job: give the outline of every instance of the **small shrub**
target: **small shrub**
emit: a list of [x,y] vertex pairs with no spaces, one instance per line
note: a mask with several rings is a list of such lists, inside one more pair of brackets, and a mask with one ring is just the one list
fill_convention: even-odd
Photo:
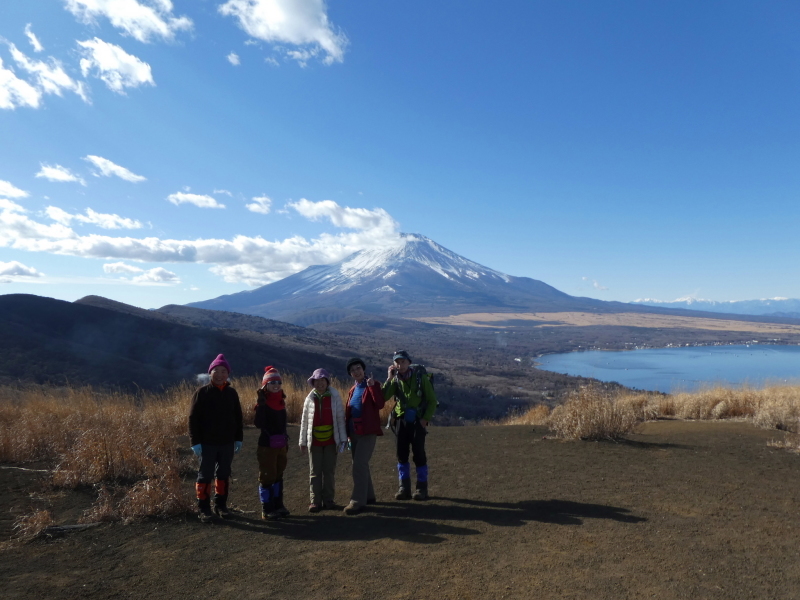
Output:
[[537,404],[523,412],[509,415],[508,417],[501,421],[501,425],[528,425],[533,426],[545,424],[550,415],[550,409],[547,405],[541,404]]
[[34,539],[43,533],[48,527],[53,526],[55,522],[51,514],[48,510],[36,510],[31,514],[22,516],[16,520],[13,526],[15,537],[20,540],[27,541]]
[[585,387],[572,394],[566,402],[553,410],[547,423],[551,431],[558,437],[568,439],[595,440],[615,440],[632,431],[641,420],[641,410],[636,409],[635,403],[617,402],[615,398],[600,388],[594,387]]

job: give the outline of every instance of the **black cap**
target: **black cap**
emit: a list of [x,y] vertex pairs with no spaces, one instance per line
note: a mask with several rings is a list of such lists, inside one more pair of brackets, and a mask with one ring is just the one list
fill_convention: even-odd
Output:
[[349,376],[351,367],[359,363],[366,372],[366,365],[364,361],[359,358],[355,357],[348,360],[346,364],[346,371]]

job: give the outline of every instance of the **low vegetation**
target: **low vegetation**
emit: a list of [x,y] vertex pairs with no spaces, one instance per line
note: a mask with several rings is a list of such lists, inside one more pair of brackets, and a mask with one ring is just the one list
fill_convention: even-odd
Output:
[[603,439],[615,440],[631,432],[642,422],[669,417],[690,420],[745,419],[762,428],[782,430],[795,434],[775,445],[800,449],[800,386],[777,386],[758,389],[749,387],[738,388],[712,387],[697,392],[668,395],[653,393],[617,392],[594,386],[587,386],[572,393],[565,402],[550,411],[545,405],[536,405],[527,411],[504,420],[503,424],[547,425],[555,436],[566,439],[598,440]]
[[[184,480],[193,478],[197,460],[188,448],[187,419],[189,403],[196,384],[184,383],[157,393],[143,392],[132,394],[74,387],[0,386],[0,463],[41,463],[49,472],[51,484],[56,488],[94,487],[97,500],[82,518],[84,522],[121,520],[129,521],[147,517],[163,517],[190,512],[194,504]],[[732,389],[719,386],[698,392],[671,395],[619,392],[589,385],[572,393],[566,402],[552,410],[542,404],[506,419],[503,424],[547,425],[556,437],[583,440],[619,439],[645,421],[661,418],[700,419],[746,419],[760,427],[786,431],[793,434],[771,444],[800,451],[800,386]],[[297,424],[309,387],[304,378],[284,376],[289,421]],[[17,520],[16,529],[19,539],[30,539],[54,524],[50,513],[42,509]],[[233,380],[241,398],[246,426],[252,426],[256,393],[261,381],[255,377]],[[332,381],[344,399],[350,382]],[[390,406],[382,412],[385,420]]]
[[[12,386],[0,387],[0,462],[11,463],[42,462],[48,467],[51,484],[57,488],[95,487],[97,500],[84,516],[84,522],[121,520],[128,521],[151,516],[168,516],[190,512],[194,503],[183,484],[184,478],[194,478],[197,461],[188,447],[187,420],[190,401],[196,385],[184,382],[160,393],[142,392],[134,394],[96,390],[90,387],[74,387]],[[284,377],[288,416],[290,423],[299,422],[304,400],[310,388],[304,379],[289,375]],[[252,377],[231,381],[241,397],[245,427],[253,424],[256,391],[261,384],[259,379]],[[18,538],[29,539],[53,523],[46,511],[38,511],[19,520],[16,527]],[[333,384],[345,399],[350,385],[334,380]]]

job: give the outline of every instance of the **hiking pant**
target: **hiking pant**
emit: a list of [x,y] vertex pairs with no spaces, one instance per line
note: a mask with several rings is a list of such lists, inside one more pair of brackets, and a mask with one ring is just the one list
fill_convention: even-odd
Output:
[[288,447],[273,448],[262,446],[258,446],[257,453],[257,457],[259,465],[259,482],[262,487],[268,487],[277,482],[282,481],[287,462]]
[[310,475],[309,479],[310,489],[310,499],[311,503],[320,505],[324,502],[333,503],[335,494],[335,473],[337,461],[337,447],[335,443],[323,446],[310,445],[309,450],[309,463]]
[[425,449],[425,438],[427,434],[425,429],[418,420],[411,422],[405,421],[401,416],[397,421],[396,441],[397,445],[397,459],[398,463],[408,463],[409,460],[410,448],[413,453],[413,461],[416,467],[422,467],[427,465],[427,459]]
[[231,474],[231,467],[234,455],[234,443],[220,445],[202,444],[202,448],[197,479],[197,483],[208,484],[213,483],[215,478],[218,480],[227,481]]
[[375,448],[377,435],[373,434],[369,435],[363,435],[351,434],[350,439],[351,443],[353,488],[351,500],[355,502],[360,506],[366,506],[367,500],[376,498],[371,476],[369,463]]

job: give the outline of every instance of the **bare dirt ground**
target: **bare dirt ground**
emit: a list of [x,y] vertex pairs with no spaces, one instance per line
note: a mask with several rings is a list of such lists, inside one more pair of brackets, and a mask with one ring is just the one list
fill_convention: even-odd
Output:
[[[4,599],[77,598],[229,598],[412,599],[540,598],[611,599],[637,598],[780,599],[800,598],[800,456],[765,445],[783,434],[757,429],[746,423],[663,421],[647,424],[624,444],[543,440],[544,429],[523,426],[433,428],[428,438],[433,499],[428,502],[396,502],[392,496],[396,486],[391,438],[381,438],[372,463],[379,504],[361,515],[347,518],[338,513],[307,514],[307,463],[293,451],[287,473],[287,504],[294,513],[282,522],[260,521],[256,489],[255,430],[247,430],[244,451],[235,459],[232,503],[243,511],[234,519],[203,526],[193,516],[128,525],[110,524],[56,538],[5,546],[0,553],[0,575]],[[42,485],[42,474],[4,469],[0,473],[4,495],[0,535],[7,540],[14,516],[33,507],[49,506],[59,523],[74,523],[91,498],[90,492],[57,493]],[[340,455],[336,500],[344,503],[349,497],[349,459]]]

